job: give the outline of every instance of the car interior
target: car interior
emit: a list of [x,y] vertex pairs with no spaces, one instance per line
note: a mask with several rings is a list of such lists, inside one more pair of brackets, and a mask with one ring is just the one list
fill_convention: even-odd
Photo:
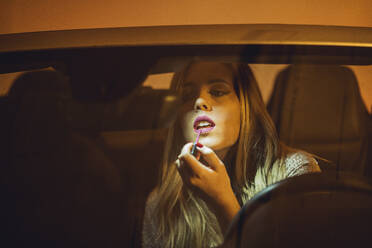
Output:
[[367,122],[369,118],[369,114],[361,98],[356,77],[352,70],[344,66],[291,65],[280,72],[275,81],[275,88],[268,107],[269,113],[274,121],[281,140],[290,146],[297,147],[315,154],[333,162],[330,166],[323,165],[322,170],[336,169],[364,174],[367,158],[368,127]]
[[[172,49],[164,56],[149,54],[146,49],[127,53],[117,49],[80,50],[41,57],[43,66],[30,70],[33,58],[7,66],[1,73],[22,72],[12,83],[8,92],[0,98],[0,111],[2,118],[0,124],[1,192],[4,200],[1,205],[3,233],[2,247],[141,247],[141,234],[144,209],[147,197],[157,182],[167,131],[177,117],[178,96],[168,89],[146,84],[149,75],[172,73],[189,58],[184,57],[188,51],[167,58]],[[249,64],[287,64],[276,75],[267,108],[275,124],[281,141],[290,146],[304,150],[315,155],[323,173],[316,176],[305,175],[272,186],[258,195],[244,207],[230,227],[224,247],[308,247],[323,244],[326,248],[335,243],[340,247],[367,240],[372,218],[372,152],[371,147],[372,119],[361,97],[356,76],[344,58],[336,58],[331,64],[297,63],[275,57],[268,59],[257,50],[253,56],[250,49],[243,49],[242,55],[232,60]],[[359,234],[357,242],[350,235],[351,226]],[[206,59],[230,61],[230,57],[212,57]]]

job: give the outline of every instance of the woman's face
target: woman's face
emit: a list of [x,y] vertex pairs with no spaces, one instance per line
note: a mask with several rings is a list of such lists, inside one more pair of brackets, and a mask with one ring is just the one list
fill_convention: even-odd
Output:
[[239,136],[240,128],[240,105],[239,100],[235,92],[233,82],[234,78],[232,68],[224,64],[212,62],[200,62],[198,63],[193,63],[188,69],[182,84],[180,86],[183,103],[180,111],[179,120],[183,135],[187,142],[194,142],[197,136],[197,131],[202,131],[199,141],[202,144],[207,146],[220,153],[225,154],[231,146],[235,144]]

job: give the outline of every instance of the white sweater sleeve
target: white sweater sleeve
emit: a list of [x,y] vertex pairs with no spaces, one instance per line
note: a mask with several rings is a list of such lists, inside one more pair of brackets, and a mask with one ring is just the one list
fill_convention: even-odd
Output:
[[300,175],[308,173],[321,172],[317,162],[311,155],[304,152],[297,152],[288,155],[285,161],[285,163],[287,171],[287,175],[288,177]]

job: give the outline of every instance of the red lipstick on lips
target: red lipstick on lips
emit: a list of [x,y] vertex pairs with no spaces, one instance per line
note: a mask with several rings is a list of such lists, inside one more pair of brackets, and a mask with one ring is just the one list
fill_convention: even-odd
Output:
[[[195,131],[197,133],[197,137],[195,142],[194,142],[191,150],[191,154],[194,155],[195,153],[196,147],[199,141],[200,135],[202,133],[206,133],[211,131],[215,127],[215,123],[209,117],[205,116],[198,116],[195,120],[193,125],[194,129],[194,133]],[[202,121],[203,123],[203,125],[199,125],[201,124]],[[208,123],[205,123],[206,122]],[[208,125],[205,125],[206,124]]]

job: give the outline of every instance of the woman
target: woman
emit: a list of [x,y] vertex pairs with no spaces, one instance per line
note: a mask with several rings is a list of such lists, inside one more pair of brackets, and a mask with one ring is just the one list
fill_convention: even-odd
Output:
[[[257,193],[269,185],[285,178],[303,173],[320,171],[316,161],[306,153],[288,148],[280,144],[273,124],[265,108],[259,89],[249,66],[241,64],[237,65],[221,63],[199,61],[190,64],[174,76],[171,87],[182,95],[183,102],[178,118],[173,128],[170,128],[166,145],[161,177],[157,186],[149,196],[146,207],[143,229],[143,247],[215,247],[223,242],[223,235],[235,214],[239,211],[240,207]],[[200,136],[195,157],[190,152],[199,130],[205,131]]]

